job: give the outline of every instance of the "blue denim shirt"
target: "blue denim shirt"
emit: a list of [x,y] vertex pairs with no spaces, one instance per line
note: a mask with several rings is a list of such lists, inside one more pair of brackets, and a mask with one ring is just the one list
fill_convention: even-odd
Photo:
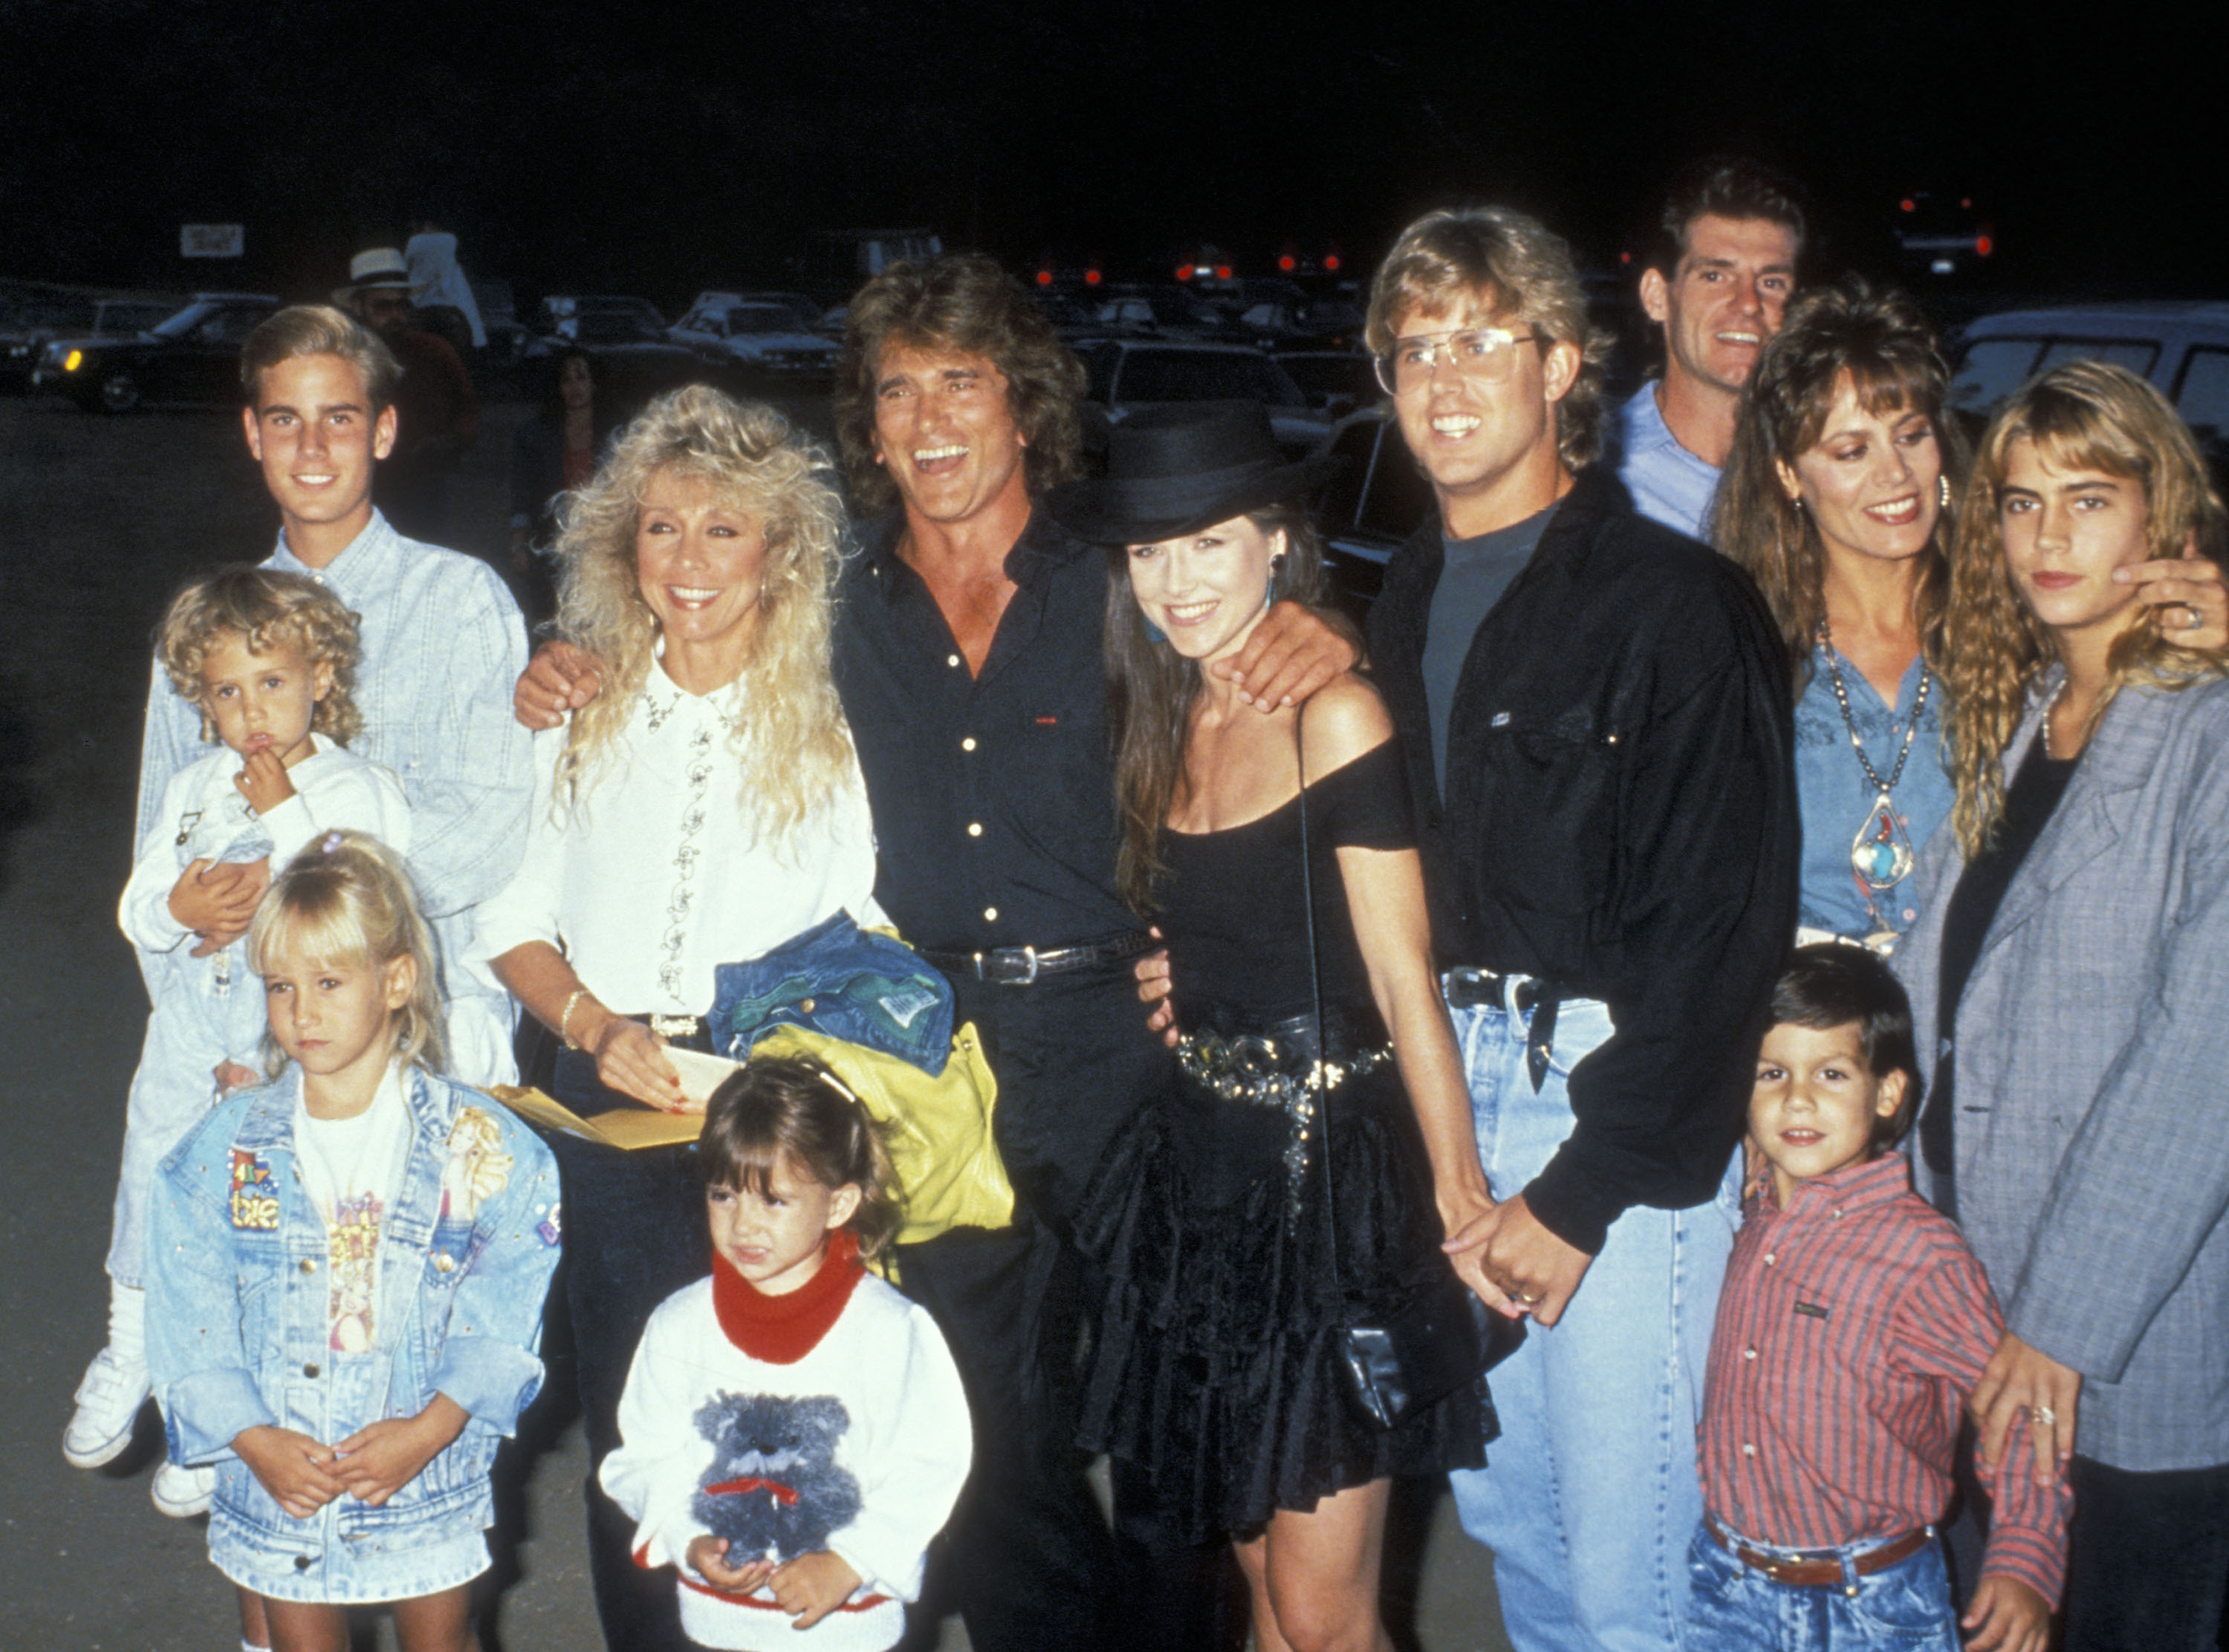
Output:
[[[1879,796],[1859,763],[1833,688],[1828,650],[1814,646],[1810,678],[1795,708],[1795,755],[1799,809],[1802,824],[1799,923],[1856,939],[1879,932],[1904,933],[1915,919],[1913,876],[1884,891],[1869,891],[1859,883],[1850,860],[1853,842]],[[1917,855],[1924,854],[1955,803],[1955,789],[1946,767],[1950,754],[1943,733],[1946,688],[1938,677],[1930,688],[1903,774],[1892,792],[1892,806]],[[1896,705],[1888,705],[1857,669],[1844,660],[1840,670],[1854,725],[1874,770],[1885,779],[1892,773],[1917,698],[1924,663],[1916,658],[1899,683]],[[1955,842],[1946,839],[1937,851],[1956,854]]]
[[[485,1566],[481,1532],[491,1519],[489,1475],[496,1447],[542,1384],[538,1347],[543,1303],[560,1252],[556,1164],[546,1147],[507,1110],[476,1091],[413,1068],[403,1085],[414,1124],[399,1191],[383,1220],[373,1348],[359,1354],[331,1348],[328,1232],[300,1178],[292,1139],[301,1073],[292,1067],[273,1084],[228,1098],[164,1162],[150,1233],[148,1356],[174,1462],[218,1466],[210,1556],[235,1581],[274,1572],[282,1598],[370,1600],[421,1594],[463,1579],[427,1575],[428,1557],[465,1538]],[[332,1444],[375,1420],[416,1416],[439,1392],[471,1414],[462,1434],[380,1508],[344,1494],[307,1521],[287,1515],[231,1449],[235,1436],[253,1425],[280,1425]]]
[[1616,468],[1640,513],[1687,535],[1707,542],[1705,522],[1719,479],[1720,470],[1683,447],[1667,427],[1656,399],[1657,381],[1647,381],[1618,411],[1616,431]]

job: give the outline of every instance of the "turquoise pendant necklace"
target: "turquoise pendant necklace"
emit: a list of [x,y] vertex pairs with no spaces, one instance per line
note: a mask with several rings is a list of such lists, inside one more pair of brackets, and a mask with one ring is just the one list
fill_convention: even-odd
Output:
[[1853,752],[1876,797],[1852,842],[1850,855],[1853,873],[1865,888],[1877,893],[1894,887],[1911,874],[1916,861],[1915,848],[1893,805],[1892,794],[1910,753],[1932,685],[1932,674],[1924,663],[1911,716],[1892,772],[1885,780],[1871,763],[1855,727],[1844,680],[1828,623],[1822,615],[1816,635],[1828,655],[1831,684]]

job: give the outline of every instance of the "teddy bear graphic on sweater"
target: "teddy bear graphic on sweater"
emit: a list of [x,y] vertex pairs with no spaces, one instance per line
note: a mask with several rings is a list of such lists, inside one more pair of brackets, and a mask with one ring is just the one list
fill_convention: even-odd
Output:
[[727,1540],[729,1565],[760,1557],[782,1562],[826,1549],[832,1534],[851,1523],[861,1509],[858,1482],[834,1461],[838,1444],[850,1427],[850,1415],[839,1399],[828,1395],[796,1397],[721,1392],[699,1408],[691,1419],[698,1433],[714,1445],[712,1462],[700,1476],[691,1510],[707,1533]]

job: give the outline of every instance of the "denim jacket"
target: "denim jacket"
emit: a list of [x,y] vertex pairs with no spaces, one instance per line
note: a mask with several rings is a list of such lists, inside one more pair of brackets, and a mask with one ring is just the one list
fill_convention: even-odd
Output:
[[[497,1445],[540,1387],[543,1368],[536,1354],[543,1299],[559,1255],[558,1178],[549,1149],[507,1110],[466,1087],[412,1068],[403,1084],[414,1123],[399,1192],[383,1218],[372,1348],[359,1354],[331,1349],[328,1233],[302,1181],[292,1143],[300,1072],[292,1067],[272,1085],[228,1098],[164,1162],[150,1234],[149,1356],[174,1462],[216,1464],[219,1477],[210,1529],[211,1559],[236,1581],[292,1599],[369,1600],[420,1595],[463,1581],[486,1564],[481,1533],[491,1518],[489,1473]],[[471,1414],[462,1434],[380,1508],[344,1493],[308,1521],[288,1516],[231,1449],[234,1437],[251,1425],[278,1425],[332,1444],[375,1420],[417,1415],[439,1391]]]

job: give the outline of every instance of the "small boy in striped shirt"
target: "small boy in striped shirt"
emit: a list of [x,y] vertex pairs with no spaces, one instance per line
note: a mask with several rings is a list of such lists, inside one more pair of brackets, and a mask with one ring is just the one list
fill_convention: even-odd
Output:
[[1725,1277],[1709,1361],[1699,1453],[1706,1515],[1689,1552],[1693,1591],[1683,1642],[1697,1650],[1923,1647],[1968,1652],[2042,1652],[2063,1579],[2069,1499],[2063,1474],[2046,1487],[2035,1483],[2032,1433],[2019,1430],[1994,1479],[1994,1517],[1980,1580],[1962,1621],[1956,1617],[1935,1526],[1950,1502],[1962,1405],[1996,1347],[2004,1322],[1981,1267],[1955,1226],[1912,1192],[1907,1160],[1892,1149],[1916,1111],[1919,1088],[1907,999],[1881,959],[1861,947],[1830,944],[1798,950],[1775,990],[1748,1116],[1753,1163],[1763,1161]]

